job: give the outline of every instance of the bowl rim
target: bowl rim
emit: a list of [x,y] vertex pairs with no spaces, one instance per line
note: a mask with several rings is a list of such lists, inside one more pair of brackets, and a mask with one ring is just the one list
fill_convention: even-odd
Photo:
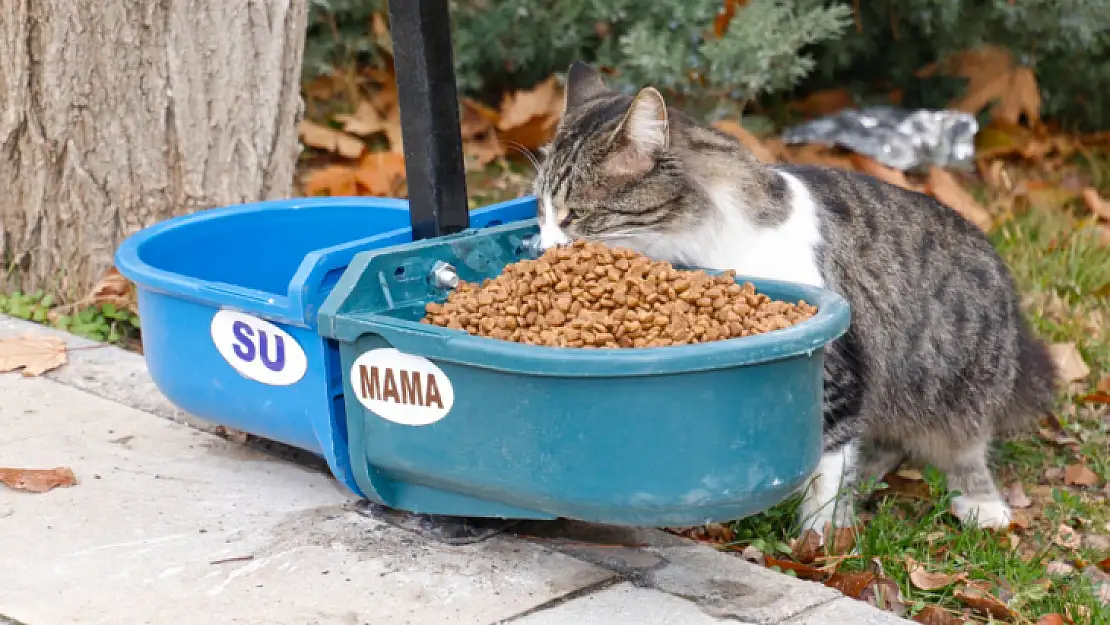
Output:
[[[371,312],[342,312],[342,305],[374,257],[402,249],[408,252],[437,243],[432,239],[405,245],[359,253],[321,308],[318,325],[321,335],[353,346],[365,335],[380,335],[393,348],[437,361],[515,373],[567,377],[615,377],[680,373],[756,365],[803,355],[811,355],[848,331],[851,318],[851,306],[842,296],[827,288],[792,282],[737,275],[737,284],[751,282],[759,293],[766,293],[784,302],[803,300],[819,309],[816,315],[791,327],[762,334],[688,345],[661,347],[596,349],[529,345],[468,334],[464,332]],[[484,230],[489,235],[536,226],[534,218]],[[468,236],[468,231],[452,237]],[[705,270],[711,273],[723,273],[719,270]]]

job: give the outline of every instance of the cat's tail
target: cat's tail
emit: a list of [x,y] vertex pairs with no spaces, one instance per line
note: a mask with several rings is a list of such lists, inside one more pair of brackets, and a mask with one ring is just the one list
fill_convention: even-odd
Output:
[[1025,318],[1021,317],[1019,325],[1018,346],[1018,372],[1013,390],[1013,399],[1010,414],[997,425],[999,435],[1010,436],[1026,433],[1042,418],[1052,411],[1057,388],[1058,372],[1057,367],[1046,345],[1034,335]]

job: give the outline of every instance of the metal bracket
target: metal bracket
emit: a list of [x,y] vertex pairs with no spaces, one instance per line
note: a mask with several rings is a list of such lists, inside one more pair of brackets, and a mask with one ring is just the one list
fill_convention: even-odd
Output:
[[401,119],[413,238],[417,240],[451,234],[469,228],[469,219],[457,92],[453,58],[448,0],[389,0],[388,5]]

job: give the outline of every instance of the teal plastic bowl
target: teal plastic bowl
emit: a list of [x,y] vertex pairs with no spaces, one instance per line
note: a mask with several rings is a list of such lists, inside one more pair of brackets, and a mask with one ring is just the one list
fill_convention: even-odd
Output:
[[444,300],[449,292],[428,278],[437,260],[452,264],[461,280],[476,281],[496,276],[506,265],[525,257],[525,239],[539,231],[534,220],[359,253],[320,309],[318,331],[339,343],[351,466],[361,491],[380,504],[413,512],[462,516],[543,519],[562,517],[602,523],[641,526],[679,526],[747,517],[779,502],[804,483],[815,468],[821,452],[822,371],[825,346],[848,330],[850,313],[847,301],[830,291],[793,283],[741,278],[773,298],[791,301],[803,299],[819,308],[815,317],[782,331],[709,343],[659,348],[592,350],[521,345],[420,323],[427,302]]

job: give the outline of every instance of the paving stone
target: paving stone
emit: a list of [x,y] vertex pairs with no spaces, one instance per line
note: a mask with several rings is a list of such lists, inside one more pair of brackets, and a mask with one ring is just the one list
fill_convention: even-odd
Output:
[[478,624],[498,622],[612,578],[613,572],[513,538],[498,538],[475,545],[449,548],[352,511],[348,496],[330,477],[170,421],[111,402],[46,379],[0,374],[0,456],[4,467],[72,467],[80,483],[37,495],[0,487],[0,509],[12,512],[0,519],[1,615],[31,625],[89,623],[327,625]]
[[786,621],[781,625],[828,625],[832,624],[859,625],[906,625],[913,622],[888,612],[878,610],[868,604],[845,597],[830,602]]
[[513,625],[638,625],[717,625],[728,622],[705,614],[693,602],[671,595],[648,589],[640,588],[628,583],[624,583],[574,599],[545,610],[512,621]]
[[819,584],[789,577],[699,544],[661,548],[653,550],[667,562],[646,573],[645,582],[652,587],[693,601],[708,615],[760,624],[779,623],[814,607],[843,596],[838,591]]

